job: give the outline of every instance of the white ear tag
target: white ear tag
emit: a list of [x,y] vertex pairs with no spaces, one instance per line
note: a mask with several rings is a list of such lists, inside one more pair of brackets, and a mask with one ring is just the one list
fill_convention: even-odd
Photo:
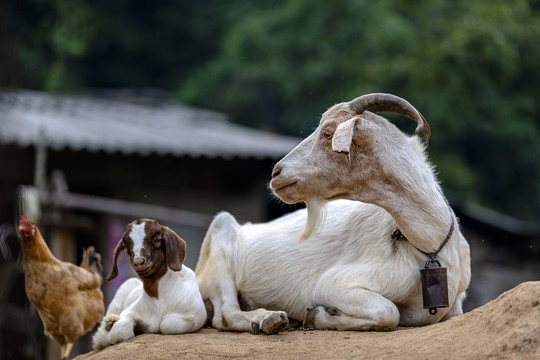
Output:
[[339,153],[346,153],[348,159],[353,136],[356,122],[360,117],[354,117],[340,124],[337,128],[334,134],[332,141],[332,150]]

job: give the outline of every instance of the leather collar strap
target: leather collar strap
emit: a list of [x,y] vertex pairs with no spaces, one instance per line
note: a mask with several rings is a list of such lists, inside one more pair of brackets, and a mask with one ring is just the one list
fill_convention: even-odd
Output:
[[427,253],[419,249],[418,250],[428,256],[431,260],[435,260],[438,254],[447,243],[452,236],[454,230],[455,224],[454,216],[452,216],[452,220],[451,224],[450,229],[445,239],[440,246],[435,252],[431,253]]
[[[435,260],[438,254],[448,242],[450,238],[451,238],[455,227],[455,223],[454,216],[452,215],[451,220],[452,218],[450,229],[445,239],[441,244],[437,250],[435,252],[429,253],[421,250],[416,247],[415,248],[422,253],[429,257],[430,260]],[[391,238],[395,241],[400,240],[408,240],[401,232],[398,228],[391,234]],[[448,204],[452,214],[453,214],[453,213],[447,201],[447,205]]]

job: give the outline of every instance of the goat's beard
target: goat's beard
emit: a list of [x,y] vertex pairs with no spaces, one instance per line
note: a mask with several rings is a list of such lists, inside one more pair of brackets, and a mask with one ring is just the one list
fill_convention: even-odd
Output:
[[324,221],[325,213],[325,201],[321,199],[315,198],[310,199],[305,201],[307,212],[307,218],[305,227],[300,237],[300,240],[303,241],[307,239],[313,235],[319,230],[321,226]]

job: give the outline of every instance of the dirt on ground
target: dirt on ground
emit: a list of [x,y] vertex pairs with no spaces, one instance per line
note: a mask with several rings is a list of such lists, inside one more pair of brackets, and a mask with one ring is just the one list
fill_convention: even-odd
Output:
[[390,332],[330,331],[312,331],[300,330],[288,331],[275,335],[255,335],[248,333],[220,332],[214,329],[203,329],[193,334],[169,335],[145,334],[107,348],[78,356],[76,360],[179,359],[304,359],[308,360],[323,359],[457,359],[540,359],[540,281],[522,283],[487,304],[472,311],[444,322],[428,326],[408,328],[402,327]]

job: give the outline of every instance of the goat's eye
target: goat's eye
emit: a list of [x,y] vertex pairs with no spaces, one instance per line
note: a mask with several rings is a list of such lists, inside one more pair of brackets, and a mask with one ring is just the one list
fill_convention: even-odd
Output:
[[153,243],[152,242],[154,248],[160,248],[162,243],[161,240],[161,238],[158,238],[154,240]]
[[333,133],[327,130],[323,133],[323,136],[327,139],[332,139],[333,135]]

